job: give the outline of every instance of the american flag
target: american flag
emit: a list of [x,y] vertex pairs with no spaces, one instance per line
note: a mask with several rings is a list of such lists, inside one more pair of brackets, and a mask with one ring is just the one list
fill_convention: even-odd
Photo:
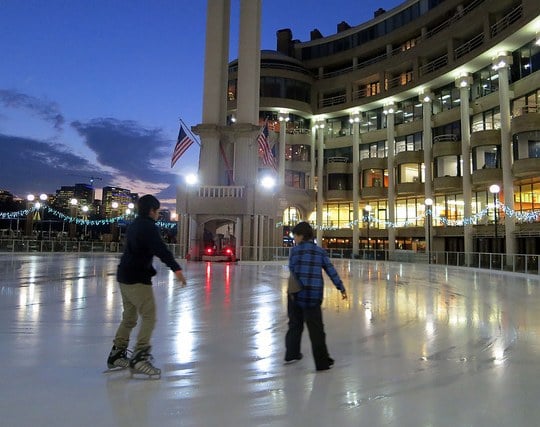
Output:
[[178,137],[177,142],[172,155],[171,164],[171,169],[178,160],[187,150],[195,141],[187,135],[182,125],[181,124]]
[[277,170],[276,162],[269,145],[268,140],[268,123],[265,119],[265,123],[257,139],[259,150],[259,152],[262,156],[264,165],[271,166],[275,170]]

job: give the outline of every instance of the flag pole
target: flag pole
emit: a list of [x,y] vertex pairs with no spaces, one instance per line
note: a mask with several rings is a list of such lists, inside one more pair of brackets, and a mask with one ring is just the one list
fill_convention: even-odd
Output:
[[185,123],[182,119],[181,116],[179,119],[181,124],[191,136],[196,143],[201,147],[201,144],[198,139],[192,132],[191,130]]

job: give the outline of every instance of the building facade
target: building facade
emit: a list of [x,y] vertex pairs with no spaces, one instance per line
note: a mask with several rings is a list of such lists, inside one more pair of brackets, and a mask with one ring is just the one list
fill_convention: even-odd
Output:
[[[354,28],[343,22],[337,25],[337,33],[324,38],[316,29],[308,42],[294,41],[291,29],[277,31],[277,51],[247,52],[260,62],[259,75],[252,71],[246,79],[252,83],[258,76],[258,100],[245,100],[246,73],[242,71],[243,51],[229,64],[226,76],[212,76],[220,91],[225,83],[226,108],[218,102],[221,123],[216,122],[214,140],[226,162],[215,152],[215,184],[230,185],[230,172],[246,161],[237,154],[238,123],[246,122],[245,104],[260,113],[249,123],[258,127],[267,119],[278,162],[277,176],[280,190],[274,198],[273,226],[279,230],[272,242],[279,245],[283,228],[306,219],[316,225],[318,241],[324,246],[349,248],[355,256],[362,248],[387,250],[406,249],[460,252],[540,253],[540,131],[540,3],[535,0],[416,0],[411,0]],[[249,179],[266,172],[261,160]],[[203,160],[200,169],[203,175],[207,165]]]

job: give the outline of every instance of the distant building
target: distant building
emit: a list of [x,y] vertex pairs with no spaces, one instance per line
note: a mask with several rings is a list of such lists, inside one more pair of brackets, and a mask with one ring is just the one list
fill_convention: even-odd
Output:
[[78,205],[82,206],[87,205],[89,206],[93,204],[94,198],[94,189],[90,184],[79,183],[72,186],[62,186],[58,191],[57,189],[55,200],[51,204],[56,209],[63,212],[68,213],[70,209],[72,199],[77,199]]
[[[112,216],[113,211],[116,210],[120,214],[124,213],[130,203],[134,203],[135,207],[138,199],[138,193],[132,193],[130,190],[118,187],[105,186],[107,187],[103,187],[102,203],[102,207],[103,215],[108,217]],[[112,207],[114,202],[118,203],[118,207],[115,209]]]

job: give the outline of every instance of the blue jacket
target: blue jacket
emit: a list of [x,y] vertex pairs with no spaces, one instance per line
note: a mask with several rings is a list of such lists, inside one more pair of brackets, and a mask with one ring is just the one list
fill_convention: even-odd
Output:
[[138,216],[128,228],[126,237],[125,248],[118,267],[117,274],[117,281],[124,284],[130,284],[141,283],[151,285],[151,278],[157,273],[152,264],[153,256],[156,256],[173,271],[181,270],[180,265],[176,261],[173,254],[169,250],[160,235],[159,230],[152,218]]
[[295,274],[303,289],[299,292],[295,294],[295,300],[298,305],[305,308],[320,305],[323,299],[323,289],[324,283],[322,275],[322,269],[326,272],[338,290],[343,291],[345,290],[343,283],[331,262],[325,250],[316,245],[310,241],[304,241],[290,250],[289,264],[290,272]]

